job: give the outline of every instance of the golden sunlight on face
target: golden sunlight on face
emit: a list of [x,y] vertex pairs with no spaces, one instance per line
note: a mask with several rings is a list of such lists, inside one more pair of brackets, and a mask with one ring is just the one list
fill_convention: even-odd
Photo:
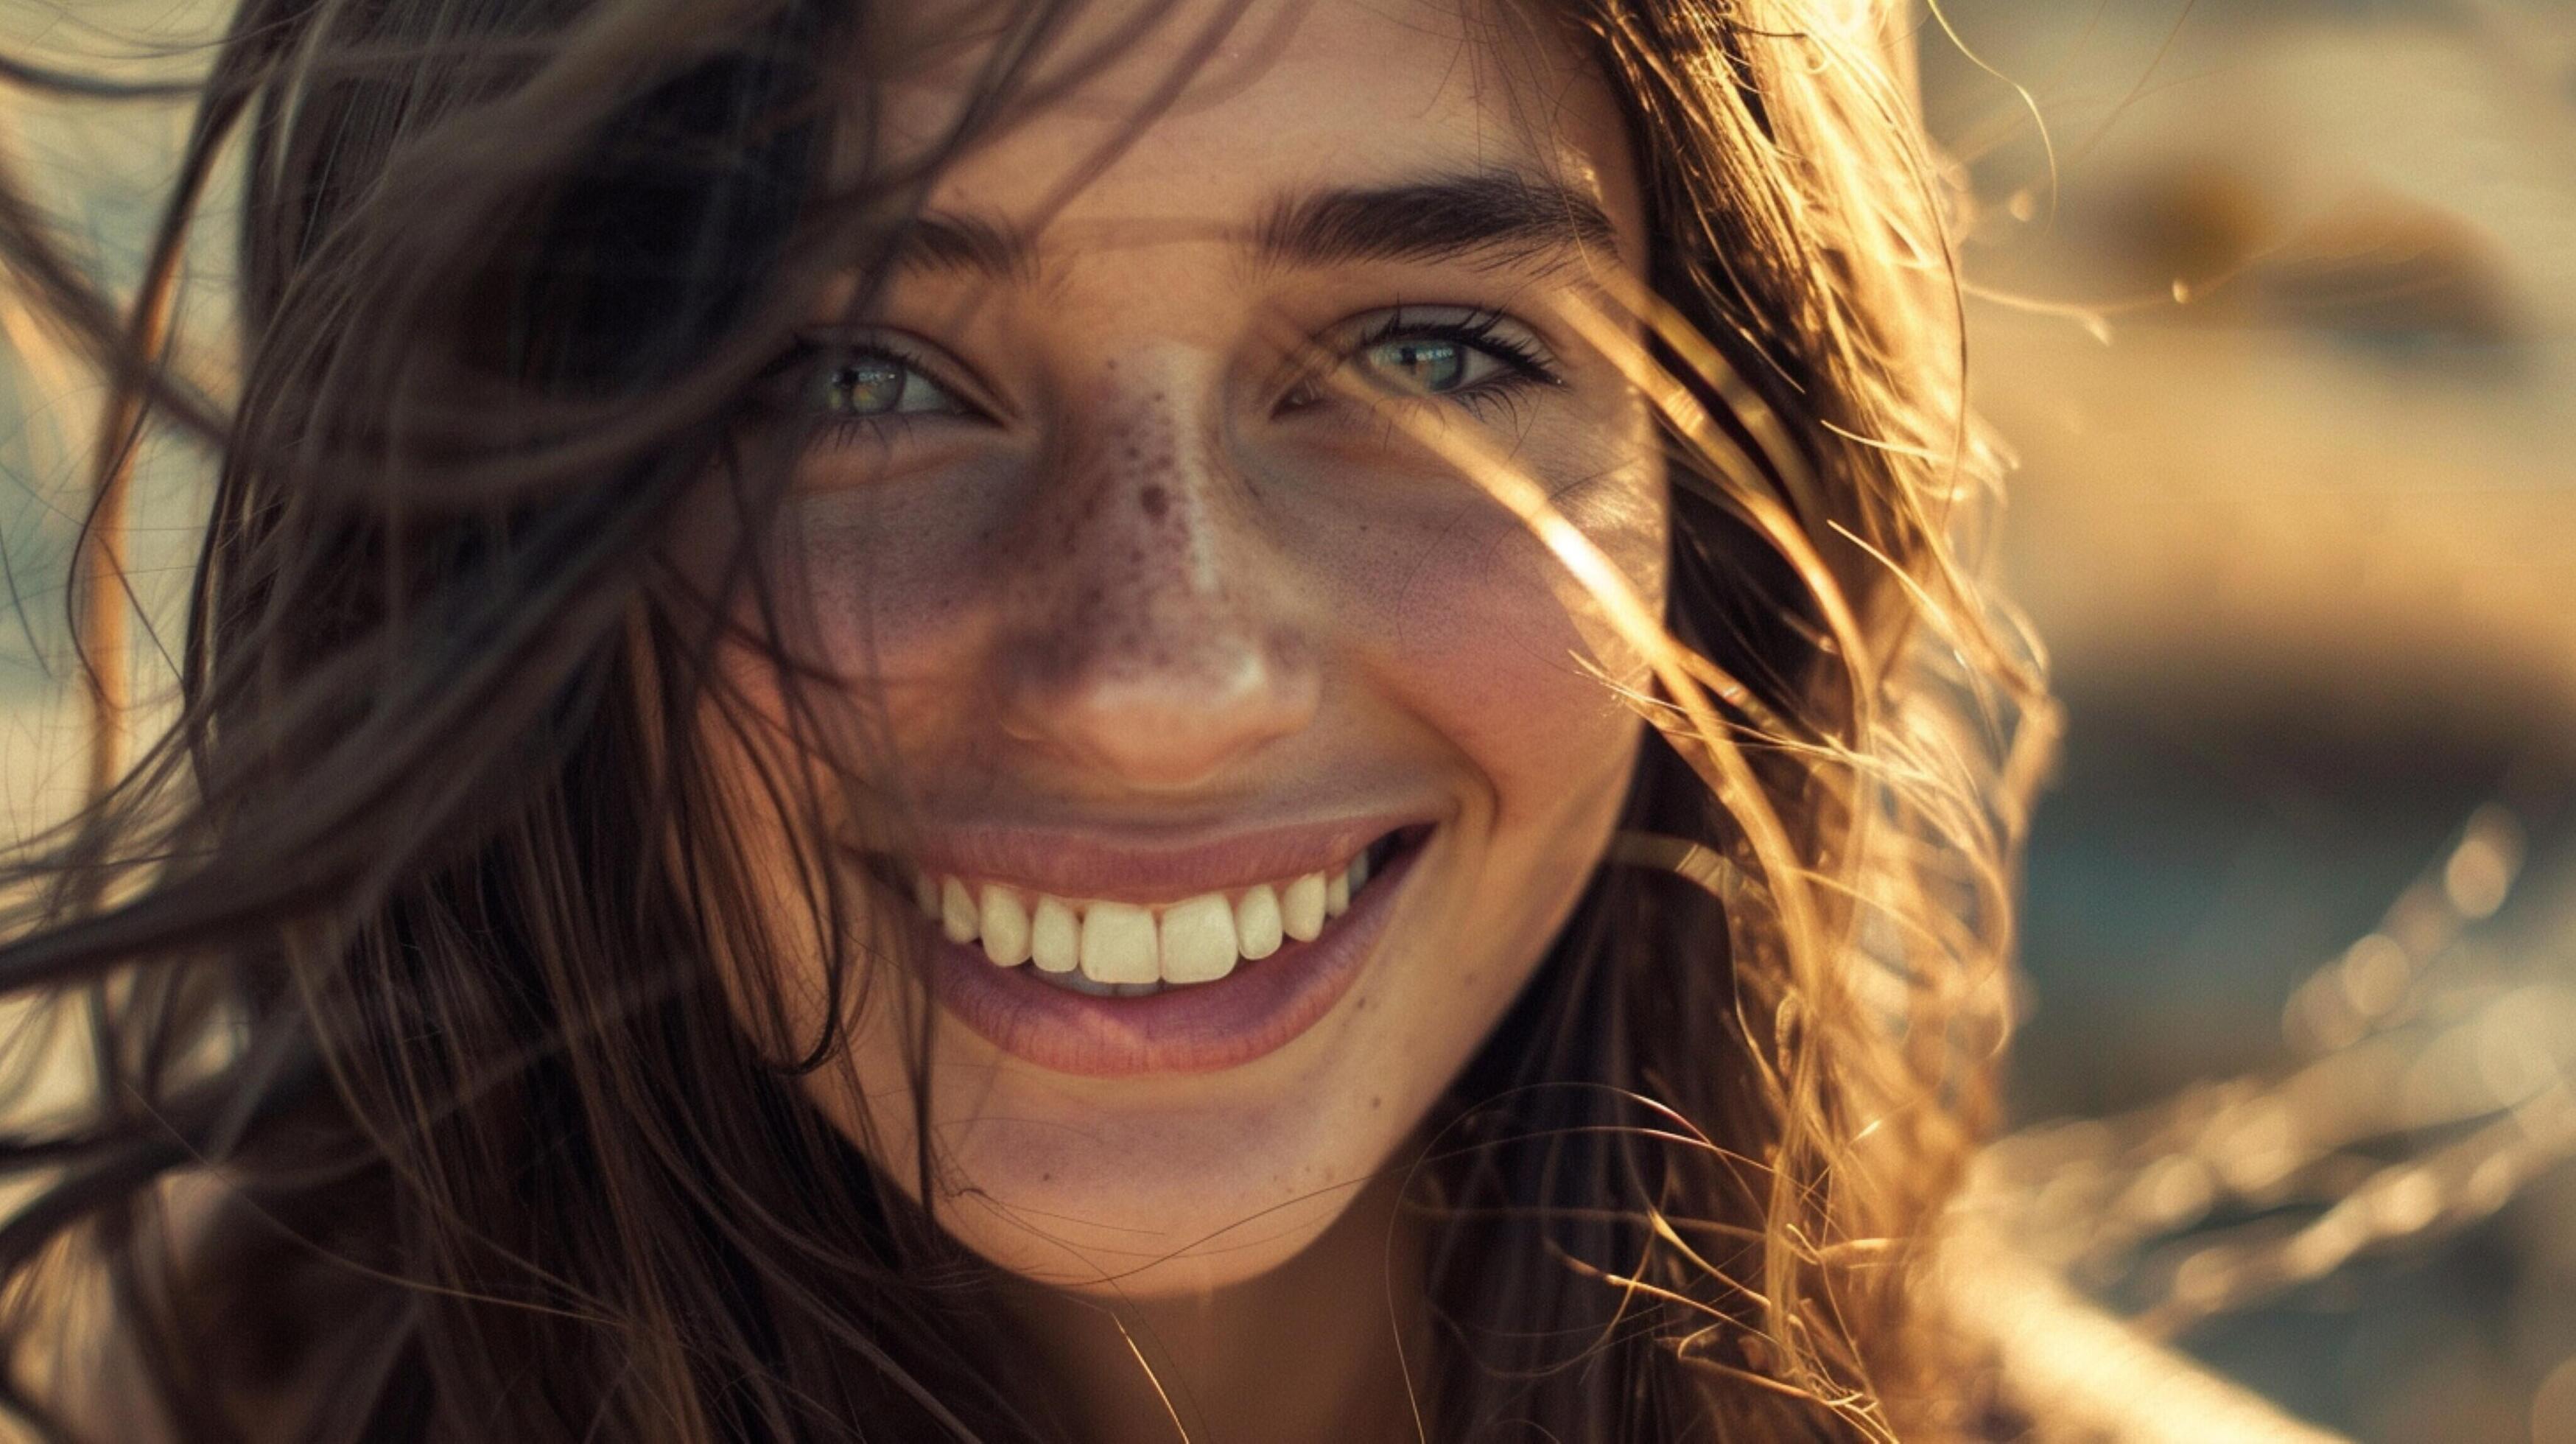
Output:
[[[786,562],[812,604],[807,641],[858,695],[881,696],[898,775],[923,826],[920,899],[873,894],[927,935],[939,1216],[969,1246],[1025,1276],[1139,1296],[1213,1287],[1271,1270],[1316,1236],[1405,1146],[1536,966],[1602,852],[1636,754],[1640,724],[1603,682],[1636,668],[1595,652],[1564,572],[1459,464],[1477,454],[1523,469],[1659,609],[1666,527],[1660,459],[1646,412],[1580,326],[1644,260],[1643,209],[1612,100],[1562,43],[1523,18],[1404,0],[1242,4],[1179,100],[1139,127],[1139,111],[1228,9],[1186,0],[1078,90],[973,149],[935,185],[917,246],[856,325],[832,313],[810,395],[825,415],[786,525]],[[807,1079],[814,1101],[911,1187],[914,1114],[903,1009],[872,1005],[856,1021],[849,1065]],[[876,97],[896,154],[937,134],[982,56],[966,44]],[[1135,19],[1120,3],[1088,12],[1062,49],[1077,54]]]

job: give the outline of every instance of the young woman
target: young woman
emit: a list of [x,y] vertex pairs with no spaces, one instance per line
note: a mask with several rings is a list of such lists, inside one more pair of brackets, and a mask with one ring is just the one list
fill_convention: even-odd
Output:
[[[1994,469],[1964,419],[1951,275],[1900,55],[1905,17],[1857,0],[943,0],[246,0],[210,77],[152,282],[120,328],[21,203],[5,208],[10,257],[155,422],[191,432],[221,458],[173,733],[96,806],[19,859],[6,986],[77,1015],[98,1064],[89,1108],[9,1137],[6,1166],[42,1183],[2,1230],[18,1413],[72,1437],[273,1440],[1608,1440],[1964,1437],[1991,1423],[1977,1358],[1924,1280],[1934,1223],[1982,1122],[2021,790],[2013,723],[2042,699],[1955,555]],[[213,177],[243,176],[237,397],[201,398],[155,327]]]

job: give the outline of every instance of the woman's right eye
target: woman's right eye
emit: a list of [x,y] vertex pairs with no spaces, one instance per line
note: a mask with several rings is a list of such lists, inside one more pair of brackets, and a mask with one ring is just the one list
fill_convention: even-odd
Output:
[[864,422],[911,415],[973,415],[973,409],[959,400],[915,362],[889,349],[866,349],[824,358],[814,376],[811,405],[827,421]]

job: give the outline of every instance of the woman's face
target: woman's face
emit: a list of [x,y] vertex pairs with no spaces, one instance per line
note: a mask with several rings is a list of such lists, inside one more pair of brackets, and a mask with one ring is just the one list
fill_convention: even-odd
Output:
[[[1640,725],[1605,683],[1640,675],[1599,633],[1562,568],[1460,462],[1470,453],[1509,458],[1660,607],[1666,512],[1654,429],[1614,363],[1582,339],[1646,251],[1641,201],[1614,102],[1568,45],[1520,16],[1423,0],[1252,0],[1192,72],[1193,43],[1225,18],[1222,0],[1185,0],[1067,96],[977,145],[937,178],[918,242],[850,326],[844,297],[827,298],[809,403],[825,412],[781,536],[783,570],[811,605],[796,639],[838,677],[919,825],[918,893],[870,890],[928,943],[933,1143],[944,1224],[988,1258],[1033,1278],[1147,1294],[1210,1287],[1270,1270],[1315,1236],[1399,1150],[1532,972],[1602,851],[1634,761]],[[915,1138],[908,1012],[881,986],[853,1020],[848,1067],[810,1075],[814,1101],[909,1186]],[[881,156],[929,146],[967,98],[981,43],[954,41],[871,98]],[[1138,18],[1121,3],[1089,12],[1059,52],[1078,55]],[[789,999],[820,1007],[819,965],[779,959]],[[923,22],[945,36],[976,31],[954,14]]]

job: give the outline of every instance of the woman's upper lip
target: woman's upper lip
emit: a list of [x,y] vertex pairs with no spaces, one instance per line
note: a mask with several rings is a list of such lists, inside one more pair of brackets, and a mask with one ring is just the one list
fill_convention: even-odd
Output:
[[1428,809],[1409,808],[1269,825],[1234,823],[1183,828],[932,822],[923,828],[912,863],[934,874],[1003,883],[1065,898],[1139,902],[1174,901],[1203,893],[1249,887],[1343,866],[1383,834],[1436,820]]

